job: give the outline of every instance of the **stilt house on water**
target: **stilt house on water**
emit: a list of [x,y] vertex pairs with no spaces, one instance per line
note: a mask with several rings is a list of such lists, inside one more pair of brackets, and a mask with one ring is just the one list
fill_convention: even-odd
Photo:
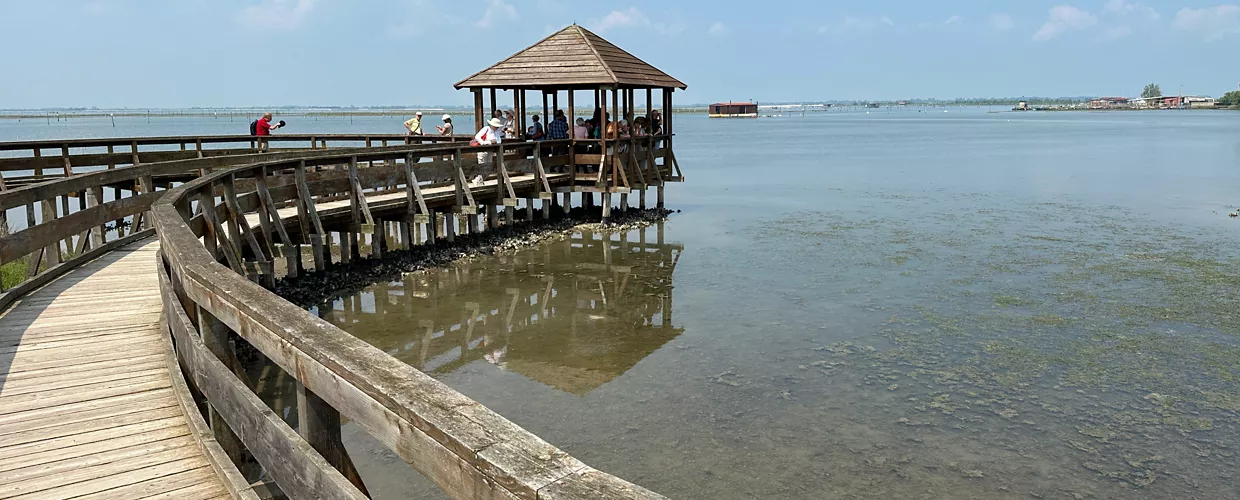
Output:
[[[556,188],[563,193],[582,192],[585,205],[593,206],[595,192],[601,193],[604,221],[609,221],[612,193],[620,193],[620,209],[627,209],[629,192],[638,193],[641,208],[645,208],[645,189],[657,188],[659,208],[664,206],[664,183],[684,181],[673,152],[672,95],[676,89],[687,89],[686,85],[582,27],[574,24],[499,62],[457,83],[454,87],[473,91],[475,107],[475,123],[484,124],[499,108],[500,92],[511,92],[516,123],[513,127],[517,140],[524,140],[525,132],[530,125],[529,112],[539,104],[527,102],[531,92],[541,98],[543,125],[548,132],[556,110],[561,110],[561,97],[568,99],[563,110],[570,134],[567,139],[549,136],[544,140],[526,144],[540,149],[532,164],[504,165],[504,155],[492,155],[481,168],[493,168],[504,176],[504,170],[516,170],[545,177],[548,171],[575,175],[572,187]],[[597,120],[606,132],[594,138],[572,136],[571,132],[581,104],[577,99],[584,91],[594,111],[583,115],[586,120]],[[504,145],[513,142],[513,137],[504,137]],[[644,125],[640,132],[634,122]],[[617,116],[623,120],[617,127]]]
[[758,115],[758,104],[747,102],[725,102],[710,104],[708,109],[709,117],[714,118],[756,118]]

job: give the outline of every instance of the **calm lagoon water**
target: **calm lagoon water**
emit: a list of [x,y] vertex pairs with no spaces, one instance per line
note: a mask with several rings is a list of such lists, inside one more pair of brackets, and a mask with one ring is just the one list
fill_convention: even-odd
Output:
[[[949,109],[732,121],[678,116],[677,155],[690,182],[668,188],[668,207],[683,210],[662,226],[625,234],[587,234],[512,254],[407,276],[337,300],[319,310],[325,318],[448,384],[592,465],[675,498],[1240,498],[1240,288],[1240,221],[1226,217],[1240,202],[1240,112],[1004,113]],[[435,497],[434,488],[352,426],[345,431],[355,460],[377,498]],[[189,123],[159,134],[201,132]]]

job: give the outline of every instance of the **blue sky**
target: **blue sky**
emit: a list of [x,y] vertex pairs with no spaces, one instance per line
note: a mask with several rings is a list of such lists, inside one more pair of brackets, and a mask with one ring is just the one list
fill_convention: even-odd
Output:
[[697,103],[731,99],[770,101],[1138,94],[1145,83],[1159,82],[1166,93],[1219,95],[1238,86],[1240,69],[1235,63],[1240,42],[1240,5],[1210,0],[1120,0],[1056,1],[892,0],[846,1],[772,0],[754,2],[621,0],[607,3],[555,0],[55,0],[44,1],[0,0],[5,77],[0,79],[0,108],[71,106],[132,107],[468,104],[469,95],[451,84],[576,21],[690,85],[677,103]]

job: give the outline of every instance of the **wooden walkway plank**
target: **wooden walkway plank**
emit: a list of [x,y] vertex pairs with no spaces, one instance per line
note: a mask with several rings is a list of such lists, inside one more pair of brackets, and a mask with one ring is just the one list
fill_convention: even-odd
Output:
[[161,376],[145,377],[137,379],[107,382],[66,389],[50,391],[43,393],[25,394],[8,397],[0,398],[0,414],[7,414],[34,409],[52,407],[83,400],[122,394],[147,391],[169,386],[170,382],[168,375],[164,374]]
[[151,498],[185,500],[227,498],[227,491],[217,484],[211,482],[214,478],[214,472],[209,467],[184,471],[129,485],[74,498],[78,500],[113,499],[119,498],[132,499],[146,499]]
[[57,476],[52,484],[35,483],[40,489],[28,493],[11,496],[0,493],[0,498],[26,499],[41,498],[59,498],[68,499],[96,493],[108,492],[104,497],[113,498],[126,498],[122,496],[114,496],[109,490],[150,481],[190,470],[205,469],[210,470],[210,467],[194,448],[180,448],[167,452],[154,454],[120,462],[82,469],[69,474]]
[[9,414],[0,416],[0,426],[16,425],[17,423],[33,421],[41,421],[52,417],[84,411],[90,411],[106,407],[128,405],[144,405],[149,401],[173,395],[170,389],[160,389],[97,399],[86,400],[59,406]]
[[0,462],[0,473],[12,470],[17,470],[70,459],[93,456],[93,455],[123,448],[158,442],[179,437],[190,437],[189,428],[172,427],[151,432],[141,433],[123,440],[100,441],[23,456],[19,462],[8,463]]
[[20,464],[23,456],[82,444],[107,440],[116,440],[120,441],[131,435],[183,425],[177,417],[173,416],[161,419],[105,428],[58,438],[0,448],[0,469],[12,464]]
[[61,426],[104,418],[111,418],[144,411],[172,408],[177,407],[177,401],[171,395],[135,404],[127,404],[107,406],[82,411],[67,413],[57,413],[41,419],[34,419],[7,424],[0,429],[0,438],[13,434],[23,433],[45,428]]
[[108,373],[115,371],[122,371],[154,365],[165,366],[164,361],[159,355],[146,355],[124,360],[124,362],[106,361],[86,363],[67,366],[54,367],[38,370],[30,370],[8,374],[0,374],[0,382],[8,382],[41,378],[50,378],[78,376],[74,374],[88,373],[92,375]]
[[7,311],[0,311],[0,498],[176,498],[180,500],[226,497],[228,492],[193,435],[169,373],[169,345],[161,328],[162,302],[155,268],[158,242],[146,241],[105,254],[16,301]]
[[8,448],[26,444],[48,441],[64,437],[68,437],[103,429],[109,429],[134,424],[139,424],[158,421],[178,416],[179,407],[162,407],[164,408],[143,409],[139,411],[115,415],[102,419],[93,419],[46,427],[25,432],[6,434],[0,437],[0,447]]
[[59,474],[66,471],[71,471],[130,458],[177,448],[190,447],[197,447],[192,438],[187,435],[184,435],[150,443],[140,443],[130,446],[77,457],[73,457],[53,462],[7,471],[0,478],[0,492],[7,485],[29,481],[33,479]]

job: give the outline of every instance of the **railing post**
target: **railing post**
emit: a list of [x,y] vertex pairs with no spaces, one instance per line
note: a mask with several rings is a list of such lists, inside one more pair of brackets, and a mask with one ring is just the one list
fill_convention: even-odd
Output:
[[296,384],[297,400],[298,434],[347,479],[364,494],[369,495],[360,475],[351,460],[342,442],[341,435],[341,417],[339,412],[328,403],[308,389],[300,381]]
[[[103,189],[101,186],[91,186],[86,193],[86,200],[88,207],[95,207],[101,204]],[[90,237],[92,245],[96,248],[102,246],[106,239],[105,231],[106,227],[102,225],[96,228],[92,228]]]
[[[210,312],[200,306],[196,306],[199,333],[203,341],[204,346],[227,366],[236,370],[236,366],[230,363],[236,358],[229,337],[230,331],[227,326],[214,317]],[[212,404],[208,404],[208,421],[215,439],[233,463],[239,467],[244,464],[245,456],[244,446]]]

